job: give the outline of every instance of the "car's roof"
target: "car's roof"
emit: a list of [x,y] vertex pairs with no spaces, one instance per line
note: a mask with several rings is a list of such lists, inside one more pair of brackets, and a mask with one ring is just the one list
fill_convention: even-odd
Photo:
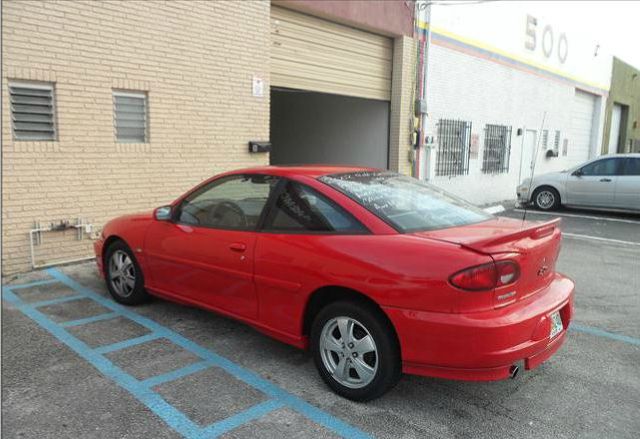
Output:
[[611,158],[618,157],[623,158],[627,157],[640,158],[640,153],[612,153],[610,154],[602,155],[596,158]]
[[365,167],[330,165],[285,165],[283,166],[266,166],[241,169],[230,172],[229,174],[258,173],[281,176],[307,176],[315,178],[325,175],[367,171],[377,171],[380,169]]

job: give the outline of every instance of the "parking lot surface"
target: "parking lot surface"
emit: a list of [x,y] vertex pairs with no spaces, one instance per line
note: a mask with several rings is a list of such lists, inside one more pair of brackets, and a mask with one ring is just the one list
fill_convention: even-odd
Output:
[[[44,270],[4,280],[2,308],[2,432],[9,437],[32,438],[93,437],[135,438],[276,437],[487,438],[491,437],[636,438],[640,427],[640,217],[573,211],[562,211],[564,238],[558,269],[576,280],[576,316],[565,346],[538,369],[523,373],[515,380],[487,383],[461,382],[406,376],[392,392],[377,400],[364,404],[350,402],[331,393],[320,380],[309,354],[272,340],[246,326],[211,313],[160,300],[129,309],[111,301],[93,263]],[[554,216],[529,211],[528,220],[547,220]],[[523,212],[511,209],[501,215],[519,218]]]

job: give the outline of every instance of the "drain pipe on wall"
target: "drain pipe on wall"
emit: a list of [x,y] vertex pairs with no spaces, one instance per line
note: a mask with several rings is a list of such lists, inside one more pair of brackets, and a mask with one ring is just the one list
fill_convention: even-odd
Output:
[[[429,69],[428,62],[430,53],[431,37],[431,1],[417,2],[416,5],[419,19],[426,24],[426,36],[423,35],[423,30],[419,24],[420,45],[421,49],[420,66],[421,80],[418,86],[419,90],[419,99],[415,106],[416,110],[416,114],[419,118],[420,135],[418,141],[418,145],[416,153],[416,177],[428,180],[431,178],[430,171],[430,156],[431,140],[428,118],[427,91]],[[424,153],[425,159],[420,158]],[[422,164],[424,160],[424,170]]]
[[422,118],[421,124],[423,128],[423,139],[425,139],[425,143],[423,148],[423,152],[425,155],[424,178],[427,182],[431,178],[430,171],[431,148],[432,140],[429,140],[430,126],[428,119],[427,89],[429,70],[429,61],[431,41],[431,2],[426,2],[425,21],[427,25],[427,34],[425,44],[424,69],[423,80],[423,98],[425,107],[421,116]]

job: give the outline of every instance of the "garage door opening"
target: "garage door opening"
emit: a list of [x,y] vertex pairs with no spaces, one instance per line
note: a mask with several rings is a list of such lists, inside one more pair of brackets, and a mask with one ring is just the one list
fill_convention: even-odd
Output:
[[361,98],[282,88],[271,88],[270,138],[272,145],[270,160],[273,165],[294,164],[334,164],[368,166],[380,168],[388,168],[389,136],[389,116],[390,106],[388,101]]

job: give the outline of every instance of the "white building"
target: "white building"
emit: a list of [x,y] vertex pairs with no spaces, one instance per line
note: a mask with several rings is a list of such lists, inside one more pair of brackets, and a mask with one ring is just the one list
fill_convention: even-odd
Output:
[[[419,152],[420,177],[478,204],[515,198],[515,189],[518,183],[531,175],[567,168],[597,155],[603,131],[604,109],[610,82],[612,60],[598,46],[592,29],[580,29],[580,20],[564,23],[554,18],[554,5],[535,2],[490,2],[449,5],[434,4],[430,5],[431,27],[430,45],[427,57],[427,123],[425,133],[428,137],[427,147]],[[428,18],[426,8],[421,6],[419,26],[426,31]]]

